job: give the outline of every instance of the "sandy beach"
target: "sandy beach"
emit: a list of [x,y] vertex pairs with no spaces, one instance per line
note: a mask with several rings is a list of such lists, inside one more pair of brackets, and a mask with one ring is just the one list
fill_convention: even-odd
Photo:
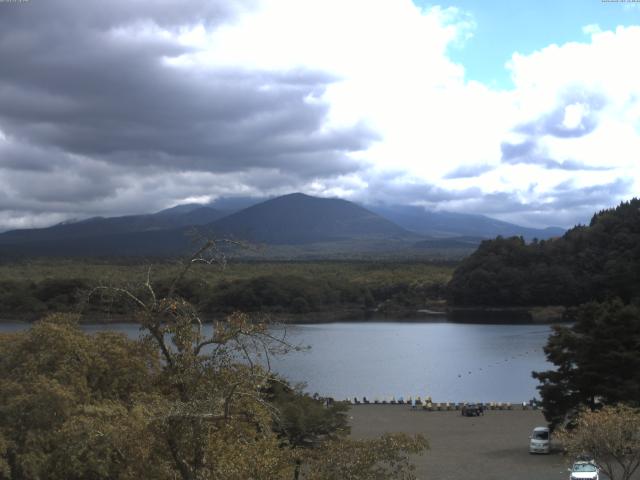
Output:
[[350,412],[353,438],[371,438],[386,432],[422,433],[428,439],[431,448],[427,453],[415,459],[418,479],[461,480],[479,479],[486,480],[543,480],[568,479],[569,475],[567,471],[569,460],[562,455],[556,447],[550,455],[531,455],[528,451],[529,436],[534,427],[546,425],[542,412],[534,410],[491,410],[479,417],[462,417],[459,411],[437,411],[431,412],[404,405],[354,405]]

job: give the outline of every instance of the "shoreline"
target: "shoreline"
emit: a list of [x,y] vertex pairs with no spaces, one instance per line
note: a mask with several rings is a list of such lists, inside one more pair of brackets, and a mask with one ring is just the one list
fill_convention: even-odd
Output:
[[[300,313],[290,313],[248,312],[249,316],[266,318],[273,323],[297,325],[307,325],[329,323],[446,323],[501,325],[547,325],[570,322],[562,319],[566,307],[555,306],[539,307],[448,307],[444,310],[433,310],[429,308],[391,310],[384,312],[359,309],[345,309]],[[89,313],[81,316],[80,324],[89,324],[87,325],[137,323],[130,314],[117,314]],[[19,323],[31,324],[54,312],[47,312],[39,314],[20,314],[0,316],[0,324]],[[229,313],[202,316],[205,324],[224,319]]]
[[[548,325],[558,323],[568,323],[563,317],[566,307],[554,305],[550,306],[518,307],[444,307],[440,305],[433,307],[428,305],[420,308],[389,309],[383,312],[376,310],[365,310],[361,308],[349,308],[301,313],[263,312],[246,312],[251,317],[266,318],[275,323],[282,323],[294,325],[309,325],[321,323],[335,323],[350,322],[359,323],[392,322],[404,323],[408,322],[423,323],[472,323],[492,325],[500,324],[509,325]],[[80,324],[138,323],[133,319],[134,314],[124,313],[114,314],[89,312],[81,315]],[[43,313],[28,313],[0,316],[0,323],[32,323],[50,314],[60,312],[45,312]],[[229,313],[217,313],[219,314],[203,315],[203,319],[207,322],[224,319]],[[79,312],[61,312],[74,314]]]

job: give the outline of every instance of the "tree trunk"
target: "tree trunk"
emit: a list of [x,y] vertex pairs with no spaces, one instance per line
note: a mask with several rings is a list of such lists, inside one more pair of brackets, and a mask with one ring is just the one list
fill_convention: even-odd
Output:
[[294,480],[299,480],[300,469],[301,467],[301,463],[300,459],[296,459],[295,467],[294,472]]

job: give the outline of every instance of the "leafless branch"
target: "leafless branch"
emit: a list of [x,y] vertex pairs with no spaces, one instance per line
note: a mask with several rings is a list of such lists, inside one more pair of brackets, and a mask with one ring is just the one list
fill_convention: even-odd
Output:
[[271,356],[268,351],[266,345],[262,344],[263,347],[265,355],[265,360],[267,363],[267,371],[270,372],[271,372],[271,361],[270,356]]
[[217,344],[219,343],[216,339],[212,338],[203,341],[197,344],[197,345],[194,350],[194,355],[199,355],[202,349],[203,348],[209,345]]
[[209,238],[203,246],[190,257],[189,261],[185,263],[182,269],[178,275],[174,279],[169,289],[167,296],[167,298],[173,298],[176,288],[178,284],[184,277],[187,273],[193,264],[195,260],[201,257],[203,253],[215,246],[215,241],[210,239]]
[[150,281],[151,270],[151,266],[149,266],[147,273],[147,277],[145,285],[150,293],[152,297],[153,301],[153,305],[156,305],[157,301],[157,300],[154,289],[152,287]]

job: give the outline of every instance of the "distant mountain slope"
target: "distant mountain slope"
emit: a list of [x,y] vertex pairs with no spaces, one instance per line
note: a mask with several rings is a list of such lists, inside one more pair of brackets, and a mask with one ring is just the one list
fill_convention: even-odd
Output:
[[[34,255],[39,256],[151,256],[184,255],[192,248],[188,233],[196,227],[202,235],[210,237],[231,237],[271,246],[263,255],[278,255],[282,258],[324,257],[361,254],[424,255],[430,251],[472,251],[482,238],[516,235],[522,235],[526,238],[546,238],[557,231],[528,229],[477,215],[427,212],[416,207],[375,207],[375,212],[348,201],[332,198],[320,198],[297,193],[266,200],[234,213],[198,204],[181,205],[152,214],[105,218],[99,217],[37,229],[10,231],[0,235],[0,256]],[[241,198],[222,201],[218,204],[231,208],[256,202],[256,198]]]
[[422,249],[449,248],[458,248],[475,249],[485,239],[481,237],[457,236],[459,237],[428,238],[428,239],[419,241],[414,244],[414,248]]
[[10,244],[0,244],[0,259],[26,256],[33,257],[48,256],[59,257],[127,257],[131,256],[144,257],[158,257],[185,256],[193,252],[198,244],[190,241],[189,232],[194,227],[183,227],[178,229],[164,230],[152,230],[78,237],[73,237],[51,240],[39,240]]
[[384,218],[351,202],[333,198],[318,198],[299,193],[294,193],[265,201],[219,220],[208,226],[218,235],[230,235],[256,242],[271,244],[300,244],[335,241],[357,238],[374,237],[415,237],[415,235]]
[[[409,246],[422,237],[405,230],[380,216],[348,201],[336,199],[316,198],[301,194],[292,194],[266,201],[212,222],[219,212],[208,207],[184,205],[150,215],[109,218],[98,218],[41,229],[13,231],[0,235],[0,255],[111,256],[135,256],[185,255],[192,247],[188,234],[194,225],[204,236],[230,237],[286,248],[277,250],[295,256],[332,254],[336,252],[393,251]],[[305,249],[312,244],[316,245],[310,251]]]
[[275,197],[220,197],[206,205],[209,207],[221,211],[232,213],[239,211]]
[[367,208],[406,229],[424,235],[439,237],[453,237],[462,236],[471,237],[494,238],[499,235],[504,237],[521,236],[528,240],[535,238],[544,239],[561,236],[566,230],[556,227],[551,227],[543,229],[537,229],[520,226],[481,215],[446,212],[427,211],[421,207],[394,205],[372,205]]
[[210,208],[195,204],[183,205],[162,211],[155,214],[126,216],[106,218],[102,217],[94,217],[79,222],[59,224],[46,228],[14,230],[0,234],[0,245],[23,243],[60,241],[65,239],[74,240],[80,238],[100,237],[121,234],[175,229],[182,227],[208,224],[222,217],[224,213]]
[[187,204],[181,204],[159,211],[152,215],[160,217],[172,217],[179,216],[186,213],[196,210],[203,207],[203,204],[193,203]]

